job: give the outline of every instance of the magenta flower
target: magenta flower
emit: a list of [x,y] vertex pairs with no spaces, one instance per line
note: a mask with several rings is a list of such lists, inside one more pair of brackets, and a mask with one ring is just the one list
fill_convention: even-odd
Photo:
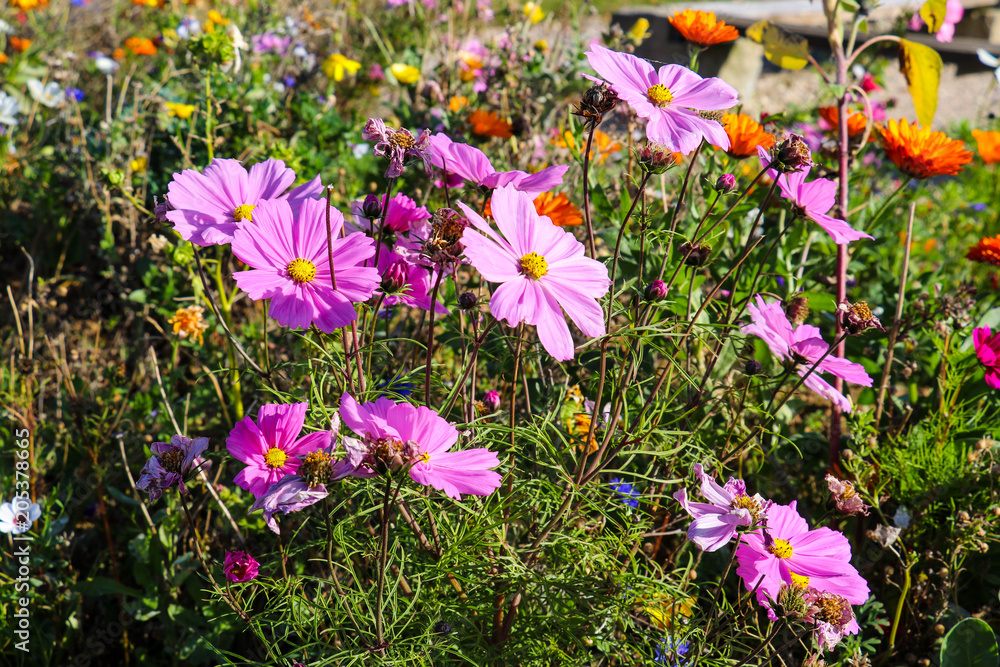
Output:
[[294,328],[306,328],[313,324],[328,334],[353,321],[357,316],[354,305],[371,297],[379,282],[377,269],[361,265],[375,253],[374,242],[362,234],[353,234],[341,239],[340,232],[344,222],[342,213],[330,206],[336,290],[332,283],[329,262],[325,203],[318,200],[305,200],[296,214],[286,201],[262,202],[254,212],[254,220],[245,222],[237,231],[232,246],[235,256],[254,270],[234,273],[235,282],[254,300],[271,299],[269,315],[281,324]]
[[187,493],[183,479],[189,472],[202,468],[208,468],[211,463],[200,456],[208,446],[209,440],[206,436],[192,439],[179,435],[173,435],[169,443],[155,442],[150,447],[153,455],[144,466],[136,483],[136,489],[148,492],[151,503],[161,497],[164,491],[176,484],[180,493]]
[[[398,233],[414,230],[426,234],[428,227],[425,221],[431,219],[431,215],[424,206],[418,206],[413,199],[401,193],[397,193],[389,202],[385,218],[386,230]],[[354,218],[354,226],[358,231],[371,232],[372,226],[365,217],[363,209],[365,201],[358,201],[352,204],[352,214]],[[385,195],[376,198],[379,205],[378,215],[380,216],[385,202]],[[374,230],[378,230],[377,223]],[[350,223],[347,229],[351,229]]]
[[280,160],[270,159],[252,166],[248,172],[238,161],[231,159],[216,159],[201,173],[191,169],[175,175],[168,187],[167,202],[170,209],[165,216],[184,239],[200,246],[231,243],[236,229],[245,221],[252,220],[256,206],[263,201],[281,199],[297,208],[300,202],[317,196],[323,189],[319,176],[289,192],[284,192],[295,182],[295,173]]
[[1000,389],[1000,332],[992,334],[990,326],[985,326],[974,329],[973,333],[974,347],[979,360],[985,368],[985,380],[987,385],[995,389]]
[[[768,615],[773,619],[777,618],[768,601],[777,599],[783,583],[801,588],[810,587],[820,592],[833,593],[844,597],[852,604],[861,604],[867,600],[869,593],[868,584],[852,565],[850,543],[843,534],[825,527],[809,531],[808,522],[797,513],[794,500],[790,505],[771,505],[766,512],[766,527],[762,533],[744,533],[736,550],[737,572],[750,592],[757,586],[757,600],[768,609]],[[856,622],[852,630],[857,631]]]
[[745,484],[742,480],[732,478],[721,488],[714,479],[705,474],[701,464],[694,464],[694,471],[700,483],[703,495],[709,503],[688,502],[686,489],[681,489],[672,495],[694,519],[688,529],[687,537],[704,551],[715,551],[726,545],[737,532],[738,527],[748,527],[760,525],[765,520],[765,513],[772,503],[757,494],[752,497],[747,494]]
[[496,189],[491,198],[492,213],[501,234],[496,233],[485,220],[464,204],[459,204],[473,226],[465,230],[462,239],[469,263],[478,270],[485,280],[501,284],[493,293],[490,303],[491,314],[513,326],[523,322],[536,326],[542,346],[557,360],[568,360],[574,357],[573,340],[562,309],[586,336],[596,337],[606,333],[602,309],[597,300],[607,293],[611,282],[605,265],[584,256],[584,246],[570,233],[554,225],[548,217],[537,215],[531,195],[516,190],[512,185]]
[[409,130],[388,128],[381,119],[369,119],[362,132],[362,138],[366,141],[376,141],[373,151],[376,156],[388,157],[389,165],[385,174],[386,178],[397,178],[402,172],[405,160],[410,157],[415,157],[423,161],[429,174],[430,167],[426,153],[429,146],[429,131],[425,130],[416,138]]
[[259,562],[246,552],[240,551],[230,551],[226,553],[223,569],[227,579],[232,582],[243,583],[250,581],[257,578],[259,569]]
[[[401,304],[430,311],[431,305],[431,294],[438,271],[411,260],[411,255],[397,254],[384,246],[378,260],[378,270],[383,277],[381,291],[385,291],[384,305],[389,306]],[[450,311],[438,300],[435,304],[435,313],[445,314]],[[395,288],[391,294],[389,288]]]
[[860,364],[826,353],[829,347],[824,341],[818,328],[803,324],[793,328],[779,302],[767,304],[760,295],[756,295],[757,307],[750,303],[748,307],[753,323],[742,327],[741,332],[756,335],[765,341],[772,353],[783,359],[793,361],[797,364],[796,371],[800,376],[805,376],[814,364],[817,368],[805,378],[804,384],[821,396],[837,403],[843,411],[850,412],[852,408],[851,398],[837,391],[821,377],[820,373],[829,373],[852,383],[868,387],[872,386],[872,379]]
[[248,466],[236,475],[234,482],[258,498],[285,475],[294,474],[301,463],[300,458],[311,452],[330,447],[334,433],[327,431],[315,432],[299,437],[304,426],[308,403],[303,402],[289,405],[271,404],[262,405],[258,413],[258,422],[247,416],[232,429],[226,443],[230,454]]
[[657,72],[650,63],[633,55],[618,52],[593,44],[586,54],[591,66],[615,91],[620,99],[628,103],[639,117],[648,119],[646,131],[648,140],[664,144],[671,150],[687,154],[695,150],[703,139],[725,150],[729,149],[731,143],[721,123],[703,117],[699,112],[727,110],[738,103],[737,91],[718,78],[704,79],[687,68],[674,64],[662,66]]
[[428,153],[430,162],[437,168],[445,171],[448,177],[446,183],[447,187],[456,187],[464,180],[486,188],[494,189],[508,185],[513,185],[515,189],[528,193],[533,199],[543,192],[547,192],[563,183],[563,176],[568,169],[568,165],[555,165],[533,174],[518,170],[498,172],[484,153],[480,150],[467,144],[453,141],[444,133],[436,133],[430,137],[431,149]]
[[[826,214],[836,204],[837,184],[831,180],[820,178],[808,183],[804,182],[812,167],[805,166],[801,170],[780,175],[773,169],[768,170],[768,177],[776,179],[783,198],[791,200],[793,204],[828,233],[839,246],[861,238],[873,239],[875,237],[853,229],[846,221],[830,217]],[[758,145],[757,151],[763,165],[766,169],[770,163],[770,157],[765,149]]]
[[501,476],[491,469],[499,465],[497,454],[484,448],[450,451],[460,437],[457,429],[436,412],[425,407],[415,407],[407,403],[396,403],[385,397],[360,405],[346,392],[341,399],[340,414],[345,424],[363,439],[364,457],[361,471],[406,469],[414,482],[441,490],[453,499],[461,499],[461,494],[488,495],[500,486]]

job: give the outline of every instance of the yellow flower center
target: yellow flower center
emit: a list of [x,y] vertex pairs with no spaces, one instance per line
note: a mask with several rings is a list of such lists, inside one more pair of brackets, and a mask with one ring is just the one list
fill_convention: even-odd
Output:
[[286,267],[289,275],[295,282],[300,284],[312,281],[316,275],[316,266],[311,261],[300,258],[296,258]]
[[851,312],[860,319],[865,320],[870,320],[873,318],[873,314],[867,303],[863,301],[859,301],[850,308]]
[[657,84],[647,89],[647,97],[651,103],[658,107],[665,107],[672,101],[673,96],[670,90],[665,86],[661,84]]
[[286,453],[281,449],[276,447],[272,447],[265,453],[265,464],[272,469],[283,467],[288,457]]
[[256,205],[248,204],[242,204],[235,209],[233,215],[235,222],[240,222],[244,220],[252,221],[252,212],[256,207]]
[[428,452],[423,452],[417,457],[417,461],[424,463],[429,463],[430,459],[430,456]]
[[749,511],[752,519],[755,523],[759,521],[763,513],[763,509],[758,501],[752,497],[743,495],[735,497],[731,503],[731,509],[745,509]]
[[389,137],[388,142],[391,146],[397,147],[405,150],[409,150],[415,148],[415,139],[407,133],[402,131],[396,131]]
[[524,273],[533,279],[537,280],[548,273],[548,265],[544,257],[534,252],[530,252],[520,259],[520,264]]
[[793,572],[789,572],[793,587],[804,589],[808,587],[810,580],[809,576],[799,575]]
[[772,545],[768,547],[768,551],[780,559],[786,559],[793,556],[793,546],[788,542],[781,539],[775,539]]

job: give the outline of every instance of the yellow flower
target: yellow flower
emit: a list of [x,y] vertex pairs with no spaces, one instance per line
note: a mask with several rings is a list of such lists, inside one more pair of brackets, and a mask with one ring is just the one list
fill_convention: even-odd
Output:
[[173,325],[173,332],[177,334],[179,338],[184,339],[190,337],[195,340],[200,344],[203,342],[203,334],[208,329],[208,325],[204,320],[203,313],[205,312],[201,306],[190,306],[190,307],[178,309],[175,314],[168,322]]
[[416,82],[420,79],[420,70],[415,67],[399,63],[395,63],[390,67],[390,71],[399,83],[406,85],[412,84]]
[[147,164],[148,162],[146,156],[140,156],[130,162],[130,167],[133,173],[144,173],[147,169]]
[[522,10],[524,15],[529,18],[530,22],[533,24],[537,23],[543,20],[546,15],[539,4],[530,1],[525,3]]
[[9,5],[23,12],[25,12],[44,7],[49,4],[49,0],[9,0]]
[[648,30],[650,23],[646,18],[639,18],[632,26],[628,33],[630,40],[637,46],[641,44],[645,39],[651,36]]
[[352,75],[360,69],[361,64],[346,57],[340,54],[332,54],[322,63],[322,68],[325,74],[331,79],[337,82],[342,81],[346,75]]
[[543,39],[535,41],[534,46],[535,50],[542,52],[546,52],[549,47],[547,40]]
[[170,116],[177,117],[181,119],[189,119],[197,108],[196,106],[179,103],[167,102],[166,105]]
[[221,25],[225,25],[229,23],[229,20],[221,16],[219,12],[215,10],[210,10],[208,13],[208,21],[215,24]]

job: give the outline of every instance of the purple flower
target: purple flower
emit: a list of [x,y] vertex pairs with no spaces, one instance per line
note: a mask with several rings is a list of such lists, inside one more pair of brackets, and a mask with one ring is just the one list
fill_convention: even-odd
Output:
[[426,169],[430,173],[430,164],[425,153],[429,147],[429,131],[425,130],[416,138],[408,129],[394,129],[387,127],[383,120],[374,118],[368,120],[363,129],[362,138],[366,141],[376,140],[373,151],[376,156],[388,157],[389,165],[385,174],[386,178],[397,178],[402,172],[405,160],[409,157],[414,157],[423,161]]
[[500,408],[501,400],[499,393],[495,390],[489,390],[483,397],[482,401],[487,408],[492,412],[496,411]]
[[180,493],[187,493],[183,478],[191,471],[200,468],[208,468],[211,462],[199,457],[208,445],[209,440],[206,436],[192,439],[179,435],[173,435],[169,443],[157,442],[150,446],[153,455],[144,466],[136,483],[136,489],[148,492],[151,503],[161,497],[164,491],[177,484]]
[[780,358],[797,363],[796,372],[801,376],[806,376],[812,366],[816,365],[816,369],[805,378],[804,384],[821,396],[837,403],[845,413],[852,410],[851,399],[837,391],[821,377],[821,373],[829,373],[852,383],[870,387],[873,381],[861,365],[827,353],[829,346],[823,339],[818,328],[810,325],[801,324],[794,328],[778,301],[768,305],[760,295],[756,295],[757,306],[750,303],[748,307],[753,323],[742,327],[742,332],[755,335],[765,341],[772,353]]
[[688,502],[686,489],[680,489],[673,496],[694,519],[688,530],[687,537],[704,551],[715,551],[726,545],[741,526],[747,527],[761,525],[765,520],[765,515],[772,502],[765,500],[758,494],[751,497],[746,492],[745,483],[741,480],[732,478],[721,488],[714,479],[705,474],[701,464],[694,464],[694,471],[700,483],[702,494],[710,503]]
[[254,53],[265,53],[272,52],[282,54],[286,52],[291,42],[291,37],[282,37],[272,32],[268,32],[260,35],[255,35],[251,37],[251,43]]
[[258,577],[259,563],[252,556],[245,552],[241,551],[230,551],[226,553],[223,570],[228,580],[232,582],[243,583],[253,580]]
[[[386,293],[384,304],[390,306],[402,303],[409,306],[428,310],[432,307],[430,295],[438,271],[412,261],[408,256],[394,252],[383,246],[382,252],[379,254],[378,269],[382,277],[382,288]],[[435,313],[445,314],[450,311],[438,300],[435,305]],[[390,290],[386,283],[390,279],[400,285],[394,290]]]

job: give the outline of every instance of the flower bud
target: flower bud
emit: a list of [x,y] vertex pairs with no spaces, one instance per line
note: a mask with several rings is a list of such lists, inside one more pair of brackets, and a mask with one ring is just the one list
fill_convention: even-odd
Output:
[[714,188],[716,192],[722,195],[728,195],[736,190],[736,179],[734,175],[728,173],[720,176],[716,182]]
[[762,364],[755,360],[751,359],[746,362],[744,368],[744,372],[748,375],[755,375],[760,373],[762,369]]
[[474,292],[468,291],[461,294],[458,299],[459,307],[463,310],[468,310],[476,306],[478,300],[478,296]]
[[402,260],[396,260],[386,269],[382,277],[381,286],[383,291],[388,294],[399,292],[408,282],[408,275],[407,264]]
[[811,156],[811,151],[801,135],[790,134],[785,140],[775,145],[771,152],[771,159],[770,168],[774,169],[780,173],[786,173],[797,172],[804,168],[815,166]]
[[711,247],[709,244],[693,245],[689,242],[685,242],[679,246],[679,252],[684,256],[684,265],[697,267],[704,265],[707,261],[711,253]]
[[492,412],[498,411],[501,401],[499,393],[495,390],[491,390],[484,395],[482,401],[484,405]]
[[663,173],[676,164],[677,161],[673,151],[666,146],[662,144],[654,142],[647,142],[639,151],[637,160],[642,170],[651,174],[659,174]]
[[658,302],[663,300],[667,295],[666,285],[664,281],[660,280],[654,280],[645,287],[644,294],[645,299],[650,302]]
[[808,316],[809,312],[808,303],[808,299],[800,296],[789,299],[785,304],[786,315],[791,322],[796,325],[802,324]]
[[365,198],[361,208],[362,216],[363,217],[368,220],[375,220],[380,218],[382,213],[382,204],[379,199],[375,194],[369,194]]
[[434,625],[433,629],[434,633],[439,634],[448,634],[452,632],[452,626],[445,621],[439,621]]

